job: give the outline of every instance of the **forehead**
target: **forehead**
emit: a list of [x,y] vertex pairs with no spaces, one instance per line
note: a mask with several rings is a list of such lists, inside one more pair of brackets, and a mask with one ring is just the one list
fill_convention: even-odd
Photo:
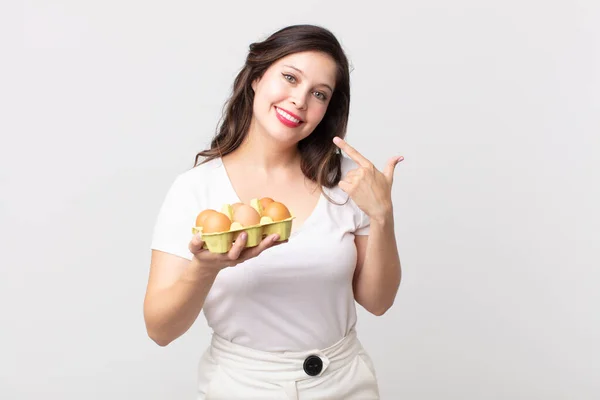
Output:
[[328,84],[332,86],[336,83],[336,74],[337,66],[335,60],[326,53],[310,51],[308,52],[294,53],[278,60],[274,65],[279,68],[285,68],[285,66],[290,66],[298,69],[302,71],[305,78],[318,84]]

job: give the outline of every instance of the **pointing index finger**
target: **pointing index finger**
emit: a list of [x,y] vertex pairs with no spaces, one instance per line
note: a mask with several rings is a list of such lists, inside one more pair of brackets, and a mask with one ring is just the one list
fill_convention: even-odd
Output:
[[342,150],[353,160],[359,165],[363,167],[369,167],[371,164],[371,162],[350,145],[342,139],[336,136],[333,140],[334,144],[335,144]]

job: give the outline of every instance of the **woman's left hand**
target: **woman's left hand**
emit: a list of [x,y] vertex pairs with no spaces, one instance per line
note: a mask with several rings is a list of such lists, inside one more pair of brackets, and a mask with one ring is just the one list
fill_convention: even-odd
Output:
[[359,208],[373,220],[380,222],[384,222],[392,216],[392,207],[391,191],[395,166],[405,158],[401,156],[396,156],[391,158],[388,162],[383,172],[377,170],[371,162],[341,138],[337,137],[332,141],[353,160],[358,164],[358,168],[350,171],[342,179],[339,183],[339,187],[350,196]]

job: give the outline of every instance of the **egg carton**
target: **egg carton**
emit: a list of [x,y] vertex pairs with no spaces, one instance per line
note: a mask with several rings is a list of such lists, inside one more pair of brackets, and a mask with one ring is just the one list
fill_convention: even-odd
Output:
[[[199,234],[204,242],[203,248],[207,249],[213,253],[226,253],[230,250],[237,239],[242,232],[247,232],[246,248],[255,247],[267,236],[274,234],[278,234],[280,238],[276,241],[283,241],[288,240],[291,234],[292,223],[295,216],[290,212],[290,217],[284,220],[276,221],[267,216],[262,216],[262,208],[258,202],[252,201],[252,207],[256,209],[261,216],[259,224],[245,227],[237,222],[232,222],[229,231],[220,232],[202,233],[202,227],[192,227],[192,232],[194,235]],[[222,208],[221,212],[232,219],[231,204],[225,204]]]

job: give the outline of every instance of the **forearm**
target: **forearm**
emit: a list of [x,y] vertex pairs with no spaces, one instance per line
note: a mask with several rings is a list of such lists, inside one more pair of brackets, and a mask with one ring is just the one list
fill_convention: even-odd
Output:
[[209,291],[213,284],[217,275],[217,271],[199,267],[198,261],[194,258],[179,280],[169,287],[151,294],[146,298],[145,311],[146,326],[149,335],[158,345],[165,346],[186,332],[192,325],[199,315]]
[[370,229],[364,261],[355,282],[355,290],[357,298],[360,298],[362,306],[375,315],[382,315],[393,305],[401,280],[401,266],[395,237],[393,216],[379,220],[371,220]]

